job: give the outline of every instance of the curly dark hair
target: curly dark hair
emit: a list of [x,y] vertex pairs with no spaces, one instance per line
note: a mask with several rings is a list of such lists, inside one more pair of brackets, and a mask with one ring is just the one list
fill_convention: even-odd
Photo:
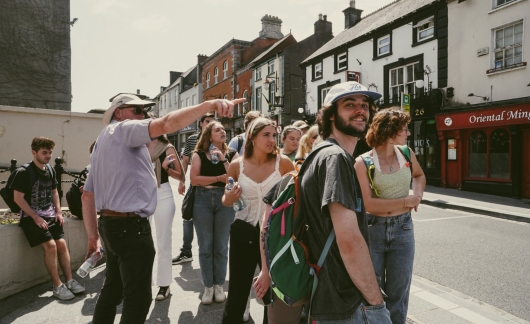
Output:
[[[333,121],[330,119],[336,114],[338,107],[337,102],[335,102],[330,105],[325,105],[318,111],[317,116],[317,122],[319,129],[319,134],[323,139],[327,139],[330,135],[332,131],[332,125]],[[367,125],[371,124],[373,117],[377,111],[377,107],[373,99],[366,97],[369,103],[369,117]]]
[[31,145],[31,149],[36,152],[43,148],[49,150],[53,150],[55,146],[55,142],[52,140],[48,138],[44,137],[35,137],[32,141]]
[[369,146],[374,147],[384,144],[387,140],[396,136],[409,124],[411,120],[410,116],[399,109],[399,107],[391,107],[377,112],[374,117],[366,136],[366,141]]

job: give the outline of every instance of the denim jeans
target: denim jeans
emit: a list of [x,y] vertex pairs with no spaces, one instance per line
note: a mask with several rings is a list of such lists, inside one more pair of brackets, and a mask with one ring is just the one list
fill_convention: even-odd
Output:
[[183,254],[191,255],[192,253],[191,248],[192,250],[192,244],[194,236],[194,228],[193,219],[192,219],[188,221],[187,220],[183,220],[183,244],[180,250]]
[[116,308],[123,300],[123,309],[120,323],[134,324],[144,323],[152,301],[151,288],[151,278],[155,251],[148,218],[108,217],[101,216],[98,221],[99,233],[105,250],[106,260],[106,271],[104,283],[94,311],[93,324],[99,324],[114,323]]
[[362,302],[350,318],[342,320],[316,321],[317,324],[393,324],[390,319],[389,313],[384,304],[373,306],[365,306]]
[[412,219],[409,211],[401,215],[390,217],[380,217],[367,214],[367,218],[369,227],[371,256],[376,274],[381,280],[381,287],[388,296],[385,300],[393,324],[402,324],[406,323],[410,288],[411,283],[415,250],[415,243]]
[[196,187],[194,206],[194,224],[197,236],[199,248],[199,261],[204,285],[211,288],[214,284],[219,285],[224,284],[226,276],[228,259],[228,242],[230,234],[230,226],[234,220],[235,212],[232,207],[226,207],[222,205],[221,199],[224,193],[224,187],[210,189],[202,187]]

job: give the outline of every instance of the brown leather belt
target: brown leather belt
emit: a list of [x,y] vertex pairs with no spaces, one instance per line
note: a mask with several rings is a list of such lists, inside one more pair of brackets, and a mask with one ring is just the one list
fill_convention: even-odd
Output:
[[126,212],[126,213],[103,209],[100,213],[102,217],[108,216],[109,217],[141,217],[141,216],[132,212]]

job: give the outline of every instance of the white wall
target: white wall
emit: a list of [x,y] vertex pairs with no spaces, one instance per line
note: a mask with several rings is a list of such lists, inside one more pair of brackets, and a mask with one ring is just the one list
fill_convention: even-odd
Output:
[[[257,94],[256,93],[256,88],[261,87],[262,92],[261,101],[261,110],[263,114],[268,115],[269,111],[268,112],[269,107],[263,95],[272,102],[269,96],[269,90],[265,90],[264,84],[268,76],[268,64],[270,61],[274,61],[274,70],[277,74],[271,74],[268,81],[273,81],[277,80],[276,87],[276,95],[283,96],[284,92],[282,79],[283,77],[283,55],[277,55],[254,69],[253,74],[253,78],[254,82],[253,87],[253,95]],[[261,69],[261,79],[255,81],[256,69]],[[278,110],[278,112],[280,108],[276,108],[275,111]],[[255,97],[252,98],[255,100]]]
[[[530,87],[526,86],[530,83],[530,74],[529,67],[487,75],[486,70],[493,68],[494,48],[492,29],[523,19],[523,62],[528,62],[530,57],[530,29],[528,20],[530,12],[530,1],[526,0],[515,1],[496,10],[492,10],[492,1],[485,0],[481,1],[467,1],[460,3],[454,1],[448,4],[449,28],[449,57],[448,86],[456,88],[454,100],[464,103],[468,102],[472,104],[485,102],[480,98],[467,96],[470,92],[476,95],[491,97],[491,86],[493,86],[492,97],[494,101],[530,96]],[[489,54],[477,57],[477,50],[488,46]]]
[[[405,24],[393,30],[392,35],[392,55],[373,61],[373,45],[372,41],[367,41],[348,49],[348,66],[347,70],[361,72],[361,82],[365,87],[372,83],[378,86],[378,92],[384,94],[388,94],[388,89],[384,89],[384,66],[398,61],[399,58],[407,58],[424,53],[424,66],[429,65],[433,72],[429,75],[433,89],[437,87],[437,41],[436,39],[420,45],[412,47],[412,25]],[[330,56],[323,59],[323,79],[312,82],[312,65],[306,67],[307,92],[306,97],[309,113],[316,113],[320,107],[317,107],[318,103],[318,87],[328,81],[333,81],[340,79],[343,83],[346,79],[346,72],[344,71],[334,74],[334,57]],[[427,85],[427,78],[425,75],[425,85]],[[361,61],[360,65],[357,60]]]

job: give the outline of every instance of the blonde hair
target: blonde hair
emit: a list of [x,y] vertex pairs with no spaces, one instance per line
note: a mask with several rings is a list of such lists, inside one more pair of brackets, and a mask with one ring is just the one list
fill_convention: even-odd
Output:
[[308,130],[306,134],[301,137],[299,146],[296,155],[296,159],[302,158],[302,159],[306,157],[312,150],[312,148],[311,139],[316,136],[319,136],[318,127],[319,126],[315,125]]

